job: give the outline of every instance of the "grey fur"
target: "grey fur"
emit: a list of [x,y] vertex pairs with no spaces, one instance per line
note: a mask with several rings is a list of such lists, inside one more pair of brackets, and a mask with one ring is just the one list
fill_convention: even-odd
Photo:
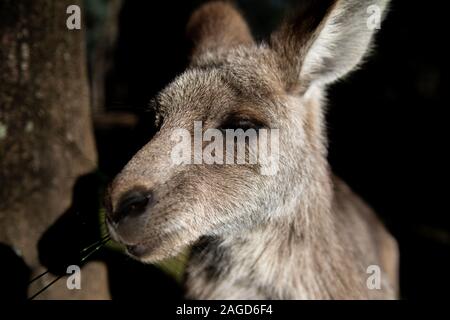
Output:
[[[369,208],[341,181],[331,174],[327,160],[327,143],[324,130],[323,112],[325,85],[343,76],[359,64],[370,43],[372,32],[361,27],[366,18],[364,7],[377,2],[383,10],[387,1],[326,0],[327,7],[317,6],[301,10],[294,20],[288,21],[275,33],[268,44],[254,44],[242,16],[227,3],[215,2],[204,5],[195,12],[188,26],[188,33],[193,37],[194,45],[191,66],[159,94],[155,102],[162,125],[156,136],[136,154],[111,185],[108,196],[109,214],[113,215],[120,197],[131,189],[142,188],[154,191],[156,201],[144,216],[130,222],[127,228],[110,225],[110,231],[117,240],[130,245],[138,244],[146,249],[140,260],[149,263],[175,255],[188,245],[197,244],[187,268],[186,285],[188,297],[206,299],[389,299],[397,297],[397,244]],[[205,127],[216,127],[232,112],[251,113],[274,128],[280,128],[280,167],[277,176],[260,175],[258,166],[220,165],[173,166],[169,157],[173,142],[169,139],[174,128],[193,129],[193,121],[202,120]],[[366,270],[369,265],[379,265],[382,271],[382,286],[380,290],[370,290],[365,283],[368,277]],[[313,4],[305,0],[303,7]]]

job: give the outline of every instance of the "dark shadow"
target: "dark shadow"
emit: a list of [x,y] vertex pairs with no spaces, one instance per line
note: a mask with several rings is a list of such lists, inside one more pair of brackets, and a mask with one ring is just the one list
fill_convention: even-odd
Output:
[[[82,253],[83,249],[100,239],[100,228],[99,205],[101,199],[104,182],[99,175],[94,173],[81,177],[77,182],[74,188],[72,205],[44,234],[38,244],[40,262],[52,273],[56,275],[65,275],[68,265],[80,265],[80,261],[90,250]],[[173,279],[155,266],[148,265],[132,260],[123,253],[104,247],[90,256],[82,265],[90,261],[101,261],[105,263],[108,269],[109,284],[111,295],[114,299],[126,300],[182,298],[182,289]],[[7,257],[3,261],[19,262],[16,255],[15,260]],[[15,268],[8,263],[6,272]],[[8,254],[14,258],[12,250]],[[11,277],[11,283],[16,280]],[[28,278],[24,284],[26,288]],[[3,248],[0,257],[3,257]],[[17,272],[23,269],[17,268]]]
[[139,107],[146,106],[151,98],[174,78],[178,74],[183,71],[187,63],[187,43],[185,35],[185,27],[193,8],[203,1],[149,1],[143,2],[125,1],[119,19],[119,37],[115,53],[114,68],[108,78],[106,90],[107,99],[106,104],[107,108],[113,107],[117,101],[124,102],[133,107]]
[[153,265],[149,265],[133,260],[127,256],[119,252],[115,252],[110,250],[104,250],[100,257],[106,262],[108,267],[109,283],[110,292],[112,299],[117,300],[149,301],[160,300],[181,300],[184,296],[182,287],[171,277]]
[[188,62],[188,44],[185,37],[185,27],[191,12],[202,0],[194,1],[124,1],[119,18],[119,35],[114,54],[113,67],[107,75],[105,86],[105,108],[107,112],[128,112],[137,116],[138,122],[136,126],[114,126],[107,128],[96,128],[96,136],[99,158],[99,167],[102,173],[110,179],[114,177],[133,155],[145,144],[149,141],[156,131],[154,113],[148,110],[149,101],[162,89],[179,74],[184,70]]
[[97,149],[99,158],[99,169],[101,174],[107,181],[111,181],[112,179],[126,164],[139,149],[148,142],[155,133],[154,118],[154,113],[141,110],[124,108],[121,112],[123,117],[127,117],[131,115],[137,117],[137,123],[132,125],[101,127],[95,127],[95,137],[97,145]]
[[[446,21],[444,2],[430,6],[417,1],[392,1],[387,19],[378,34],[375,49],[360,70],[331,87],[327,115],[330,143],[329,157],[333,170],[375,209],[399,242],[401,257],[400,273],[402,297],[415,299],[445,296],[450,280],[445,271],[450,269],[450,243],[438,240],[437,234],[443,233],[450,238],[450,221],[447,206],[447,187],[443,188],[439,185],[439,180],[448,166],[446,157],[438,156],[443,145],[447,145],[448,127],[447,107],[449,103],[448,79],[442,71],[447,63],[448,49],[441,40]],[[423,228],[431,229],[429,237],[425,237],[416,230]]]
[[94,174],[89,174],[78,179],[74,187],[72,202],[71,207],[63,213],[57,221],[51,226],[47,230],[41,238],[38,244],[39,256],[40,262],[54,274],[65,274],[67,266],[74,264],[79,266],[81,258],[81,250],[100,239],[99,216],[99,185],[100,181],[98,175]]
[[31,271],[23,260],[10,246],[0,243],[0,273],[2,276],[2,280],[0,294],[0,301],[16,301],[21,300],[23,301],[27,299],[27,293],[28,283],[30,280]]

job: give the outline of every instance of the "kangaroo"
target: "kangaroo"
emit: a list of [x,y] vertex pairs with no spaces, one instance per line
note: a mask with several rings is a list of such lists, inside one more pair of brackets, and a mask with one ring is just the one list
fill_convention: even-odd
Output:
[[[396,242],[369,207],[342,181],[332,174],[327,159],[327,142],[324,121],[324,104],[327,85],[343,77],[359,65],[371,44],[375,29],[368,26],[368,7],[374,4],[379,12],[385,12],[388,0],[317,0],[300,2],[296,13],[278,28],[266,42],[256,44],[245,21],[235,7],[227,2],[208,2],[193,12],[187,26],[187,33],[192,42],[192,55],[188,69],[160,92],[151,104],[156,109],[159,131],[129,162],[110,185],[106,196],[107,224],[113,238],[124,245],[131,256],[145,263],[152,263],[178,254],[188,246],[193,246],[185,274],[186,297],[193,299],[396,299],[398,292],[397,265],[398,254]],[[228,129],[233,128],[277,128],[279,132],[279,169],[273,176],[260,174],[261,165],[204,164],[175,165],[170,157],[176,142],[170,137],[175,129],[183,128],[192,133],[195,121],[202,121],[204,128]],[[371,286],[372,268],[379,271],[379,285]]]

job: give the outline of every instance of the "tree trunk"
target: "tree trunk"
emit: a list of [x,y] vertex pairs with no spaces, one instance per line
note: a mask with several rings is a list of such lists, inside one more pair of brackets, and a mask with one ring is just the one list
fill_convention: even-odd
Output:
[[[43,234],[71,204],[73,186],[78,177],[96,168],[96,153],[91,124],[86,66],[84,30],[68,30],[66,26],[66,7],[82,1],[26,0],[1,0],[0,5],[0,243],[13,249],[17,259],[22,259],[24,273],[31,278],[45,270],[39,259],[37,245]],[[105,266],[99,263],[89,263],[82,271],[82,290],[68,290],[64,278],[38,298],[61,299],[84,298],[108,298]],[[27,289],[29,295],[49,282],[44,276]],[[30,280],[21,280],[25,285]]]

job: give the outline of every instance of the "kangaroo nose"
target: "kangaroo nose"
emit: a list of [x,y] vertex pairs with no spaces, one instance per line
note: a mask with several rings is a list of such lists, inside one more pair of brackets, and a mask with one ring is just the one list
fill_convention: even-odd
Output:
[[126,217],[136,217],[144,213],[146,209],[153,200],[153,194],[150,192],[146,192],[134,191],[129,193],[122,197],[118,204],[117,208],[111,217],[113,222],[117,223]]

